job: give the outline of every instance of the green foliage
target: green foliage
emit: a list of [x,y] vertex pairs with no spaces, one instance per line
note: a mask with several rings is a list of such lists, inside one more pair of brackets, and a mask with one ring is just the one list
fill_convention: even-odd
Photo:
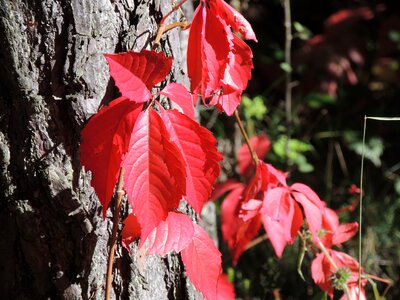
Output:
[[242,105],[243,113],[245,117],[246,120],[249,120],[253,118],[259,121],[263,120],[263,119],[265,115],[268,111],[267,107],[265,105],[265,99],[261,96],[256,96],[252,99],[246,96],[242,96]]
[[275,154],[283,161],[288,157],[289,163],[293,164],[297,166],[300,172],[305,173],[312,172],[314,168],[307,160],[307,159],[303,153],[305,153],[313,150],[313,146],[311,144],[295,139],[291,139],[287,140],[287,137],[282,135],[278,139],[278,140],[273,142],[272,147]]
[[[384,149],[384,145],[382,139],[377,137],[372,137],[365,143],[364,148],[364,157],[369,160],[377,167],[381,166],[382,162],[381,161],[381,157],[383,153]],[[349,144],[349,148],[354,151],[359,155],[362,156],[363,150],[363,148],[362,141],[358,140],[354,140],[348,139]]]

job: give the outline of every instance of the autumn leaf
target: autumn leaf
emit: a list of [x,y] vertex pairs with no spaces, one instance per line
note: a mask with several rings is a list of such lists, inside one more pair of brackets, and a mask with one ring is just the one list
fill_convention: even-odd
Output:
[[193,97],[182,84],[176,83],[172,82],[174,83],[169,83],[163,90],[158,93],[167,97],[177,105],[181,108],[182,112],[189,117],[194,120],[195,119],[194,112],[194,108]]
[[212,133],[187,116],[175,110],[162,110],[161,115],[165,123],[167,129],[171,136],[171,140],[177,145],[183,157],[186,167],[186,200],[194,209],[197,213],[201,213],[204,203],[208,201],[212,191],[214,183],[219,175],[220,169],[218,162],[223,158],[216,148],[216,141]]
[[217,284],[222,270],[221,263],[221,254],[214,244],[214,243],[205,231],[198,225],[194,223],[194,234],[193,239],[189,245],[181,251],[182,261],[185,266],[186,273],[190,280],[198,291],[200,291],[207,300],[213,300],[217,299]]
[[[239,174],[244,177],[248,177],[251,175],[251,171],[255,168],[252,159],[252,157],[247,144],[243,144],[239,150],[237,154],[237,158],[238,164]],[[252,147],[256,153],[259,159],[263,159],[267,153],[270,147],[270,142],[266,135],[262,134],[263,135],[253,137],[249,140]]]
[[130,213],[123,222],[124,227],[121,233],[122,240],[122,244],[129,252],[129,244],[136,240],[140,237],[141,231],[140,224],[139,224],[136,216],[132,213]]
[[220,300],[234,300],[235,298],[235,292],[233,284],[228,280],[228,276],[225,274],[221,274],[218,280],[217,289],[217,299]]
[[114,80],[122,95],[137,103],[142,103],[148,101],[151,97],[150,91],[155,84],[165,79],[171,69],[172,63],[172,58],[167,58],[163,52],[158,53],[154,51],[144,50],[140,52],[129,51],[116,54],[104,54],[107,60],[110,68],[110,73]]
[[137,217],[142,229],[141,238],[141,244],[145,241],[150,232],[162,221],[166,219],[168,212],[177,208],[182,197],[185,193],[186,187],[186,179],[185,164],[180,151],[175,144],[171,142],[169,135],[161,118],[155,111],[150,108],[140,114],[134,127],[130,142],[129,151],[122,164],[126,171],[124,175],[125,188],[128,195],[128,199],[133,208],[133,212]]
[[[323,252],[318,253],[315,258],[312,262],[311,267],[311,271],[312,277],[315,283],[323,290],[327,292],[329,296],[333,299],[333,289],[334,291],[332,280],[334,274],[337,274],[338,270],[344,270],[345,267],[349,273],[349,277],[346,283],[348,289],[352,291],[353,294],[358,292],[358,279],[359,265],[357,261],[346,253],[341,252],[330,249],[327,249],[330,258],[329,260]],[[364,277],[361,281],[362,290],[361,291],[361,299],[366,299],[364,289],[363,287],[367,281]],[[336,268],[332,265],[331,260],[333,261],[336,266]],[[342,300],[347,299],[345,296]],[[364,272],[362,269],[362,275]],[[358,299],[356,298],[350,298],[353,299]]]
[[245,38],[256,38],[249,23],[237,12],[220,0],[203,1],[195,11],[189,36],[187,60],[188,73],[191,83],[191,91],[201,95],[205,104],[215,105],[219,109],[231,116],[240,102],[240,97],[248,82],[251,77],[252,61],[252,53],[250,48],[238,37],[231,32],[231,25],[234,29],[238,29],[244,34]]
[[82,165],[92,172],[92,184],[103,207],[103,217],[105,217],[106,211],[111,200],[118,177],[119,171],[121,167],[122,156],[127,152],[130,138],[136,120],[141,110],[141,105],[133,103],[127,97],[120,97],[101,109],[97,114],[92,117],[81,132],[82,140],[80,147],[80,160]]
[[182,250],[187,247],[192,240],[194,233],[194,227],[192,221],[187,214],[173,212],[169,212],[167,218],[163,221],[161,221],[157,227],[152,231],[148,237],[149,243],[149,247],[147,251],[147,255],[156,254],[163,256],[173,251],[178,253]]

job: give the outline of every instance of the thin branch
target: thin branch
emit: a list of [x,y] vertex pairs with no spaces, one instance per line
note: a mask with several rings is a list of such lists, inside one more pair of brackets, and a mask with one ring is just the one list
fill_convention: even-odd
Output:
[[160,44],[160,40],[161,40],[163,34],[170,30],[174,28],[179,27],[183,30],[187,29],[189,27],[189,23],[187,21],[183,21],[181,22],[176,22],[168,25],[160,24],[159,27],[155,40],[154,39],[153,49],[157,48]]
[[[359,291],[361,291],[361,287],[362,259],[362,227],[363,223],[362,220],[363,198],[363,174],[364,170],[365,140],[366,134],[367,116],[364,116],[363,138],[362,145],[361,171],[360,172],[360,190],[361,190],[359,198],[359,233],[358,256],[359,262],[358,260],[359,265],[358,274],[358,287]],[[359,293],[359,295],[358,300],[360,299],[360,294],[362,293]]]
[[115,253],[117,242],[117,234],[119,221],[120,217],[121,199],[125,193],[123,189],[123,184],[124,186],[123,179],[124,170],[122,167],[120,170],[117,186],[116,194],[117,194],[115,205],[115,210],[113,216],[113,224],[110,248],[107,266],[106,291],[105,289],[105,300],[109,300],[110,298],[111,285],[112,281],[113,266]]
[[180,9],[180,7],[188,0],[184,0],[180,2],[180,3],[173,7],[173,9],[163,17],[161,21],[160,20],[160,25],[163,25],[166,19],[174,12],[179,9]]
[[245,251],[247,251],[252,248],[256,246],[262,242],[268,239],[268,238],[267,234],[263,234],[265,235],[262,235],[253,240],[249,243],[246,246],[244,250]]
[[290,0],[283,0],[284,14],[285,39],[285,64],[290,68],[285,70],[285,103],[287,134],[287,139],[285,147],[286,158],[290,157],[289,156],[289,142],[291,135],[292,113],[292,92],[291,79],[292,81],[291,74],[291,52],[292,34],[292,30],[291,9]]
[[249,138],[244,128],[243,124],[241,120],[237,108],[234,113],[235,118],[237,123],[238,123],[240,130],[243,136],[251,154],[253,161],[257,167],[257,165],[259,160],[257,155],[255,151],[251,145]]

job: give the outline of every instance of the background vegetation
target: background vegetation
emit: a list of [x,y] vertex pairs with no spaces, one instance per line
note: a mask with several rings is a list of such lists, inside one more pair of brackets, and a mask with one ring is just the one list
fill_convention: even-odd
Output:
[[[358,220],[358,197],[349,190],[352,184],[359,186],[363,124],[365,116],[400,117],[400,76],[400,1],[335,1],[291,0],[293,30],[292,65],[284,64],[285,31],[282,3],[277,0],[243,0],[230,3],[240,10],[251,23],[256,32],[259,42],[251,44],[254,54],[253,78],[250,83],[240,111],[252,136],[265,132],[273,144],[265,159],[279,168],[290,172],[289,181],[307,183],[333,208],[345,210],[340,216],[343,223]],[[387,299],[400,299],[400,174],[400,122],[368,121],[367,126],[364,178],[363,265],[367,273],[393,280],[393,286],[386,295]],[[277,288],[282,299],[322,299],[319,290],[313,283],[309,271],[310,259],[305,259],[303,269],[308,282],[303,282],[296,271],[298,245],[286,248],[282,260],[277,260],[269,242],[264,242],[243,254],[237,266],[233,268],[230,259],[225,259],[225,267],[235,284],[237,296],[245,298],[275,299]],[[235,153],[241,144],[240,137],[234,123],[221,115],[216,118],[216,111],[205,110],[201,112],[202,122],[218,136],[221,149],[225,154],[224,173],[221,179],[238,176],[235,168]],[[285,71],[292,73],[292,121],[288,123],[285,116]],[[357,258],[358,242],[356,237],[344,245],[344,250]],[[285,154],[285,145],[289,136],[290,152]],[[377,284],[381,294],[385,288],[385,284]],[[368,298],[373,297],[371,290],[367,288]],[[225,257],[230,257],[226,250]]]

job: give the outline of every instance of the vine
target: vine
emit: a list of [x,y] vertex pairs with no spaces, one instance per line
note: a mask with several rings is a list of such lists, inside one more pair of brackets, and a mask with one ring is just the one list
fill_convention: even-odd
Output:
[[[113,263],[116,244],[122,195],[126,193],[133,212],[123,221],[122,242],[125,247],[139,238],[139,247],[148,255],[166,255],[171,252],[180,253],[188,276],[195,287],[206,299],[233,298],[233,292],[219,294],[221,285],[229,286],[226,276],[222,275],[221,254],[205,231],[188,216],[179,210],[179,204],[184,199],[198,215],[206,202],[228,193],[221,206],[223,238],[232,252],[234,264],[243,252],[268,239],[271,243],[277,256],[281,257],[287,244],[292,244],[297,236],[315,255],[311,268],[313,280],[332,298],[334,289],[343,290],[347,299],[365,298],[364,286],[371,277],[365,274],[360,264],[347,254],[333,249],[354,236],[358,229],[358,223],[340,224],[338,215],[326,205],[310,187],[301,183],[287,184],[287,174],[264,162],[260,153],[265,153],[266,136],[248,138],[237,109],[241,102],[241,95],[246,88],[253,66],[251,49],[236,33],[240,34],[244,39],[257,41],[251,26],[245,18],[222,0],[201,0],[194,14],[190,29],[187,62],[190,92],[181,83],[170,83],[158,93],[151,92],[154,85],[164,80],[171,70],[172,58],[155,51],[163,34],[176,27],[189,29],[186,19],[168,25],[164,24],[167,18],[181,7],[184,0],[161,20],[152,50],[105,55],[113,78],[122,96],[101,109],[82,130],[81,163],[94,174],[92,183],[102,205],[104,218],[116,185],[116,197],[106,283],[106,300],[110,297]],[[246,162],[241,175],[247,183],[230,181],[214,188],[220,170],[219,163],[223,158],[216,148],[217,141],[212,133],[195,121],[193,95],[201,97],[204,107],[215,106],[219,111],[235,118],[247,147],[240,150],[242,160]],[[290,42],[291,36],[290,1],[284,1],[286,36],[286,61],[290,66]],[[291,120],[290,72],[286,74],[286,109],[289,128]],[[167,96],[179,109],[165,109],[159,102],[159,95]],[[262,226],[266,233],[257,237]]]

